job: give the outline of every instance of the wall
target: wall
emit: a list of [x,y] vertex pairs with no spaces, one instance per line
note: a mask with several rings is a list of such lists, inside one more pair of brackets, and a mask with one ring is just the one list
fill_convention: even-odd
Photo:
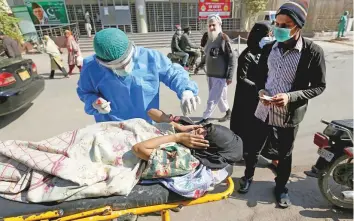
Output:
[[[349,11],[351,16],[353,13],[353,0],[309,0],[310,3],[307,20],[304,29],[305,32],[314,32],[329,31],[333,31],[337,30],[337,24],[341,15],[342,15],[345,10]],[[267,10],[277,10],[282,4],[286,2],[286,0],[269,0]]]
[[353,14],[353,0],[310,0],[310,6],[306,23],[304,30],[306,32],[336,31],[337,29],[337,25],[340,18],[344,11],[349,11],[351,17]]

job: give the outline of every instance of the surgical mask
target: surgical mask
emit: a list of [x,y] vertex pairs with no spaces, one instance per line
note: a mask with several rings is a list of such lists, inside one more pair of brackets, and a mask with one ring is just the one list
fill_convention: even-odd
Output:
[[263,37],[259,43],[259,47],[262,49],[264,46],[265,45],[274,40],[272,38],[267,36],[268,37]]
[[[293,37],[296,33],[294,33],[294,35],[290,36],[291,30],[294,28],[288,29],[290,28],[284,28],[274,27],[274,30],[273,31],[275,39],[279,42],[283,42],[287,41]],[[296,27],[295,25],[294,29]]]
[[119,76],[123,77],[127,76],[132,72],[134,65],[133,60],[132,62],[132,58],[127,65],[126,65],[124,69],[112,69],[113,73],[114,73]]

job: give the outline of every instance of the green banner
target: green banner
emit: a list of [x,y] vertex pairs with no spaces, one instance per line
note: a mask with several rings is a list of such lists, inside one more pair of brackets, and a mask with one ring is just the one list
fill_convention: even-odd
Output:
[[65,5],[65,0],[42,0],[44,1],[38,0],[24,0],[25,4],[27,7],[28,11],[30,14],[33,22],[36,26],[41,25],[51,25],[68,24],[69,22]]

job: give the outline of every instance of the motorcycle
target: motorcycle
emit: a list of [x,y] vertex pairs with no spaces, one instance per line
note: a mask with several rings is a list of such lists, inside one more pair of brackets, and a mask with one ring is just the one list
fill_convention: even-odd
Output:
[[[322,133],[318,132],[314,135],[314,143],[318,148],[319,157],[310,171],[305,171],[305,174],[309,176],[318,178],[318,185],[323,196],[331,203],[341,208],[349,209],[353,209],[353,198],[354,194],[353,189],[353,119],[349,120],[335,120],[330,122],[323,120],[320,121],[327,125]],[[331,187],[333,183],[334,188]]]
[[[170,59],[172,63],[176,63],[182,65],[183,65],[182,59],[183,58],[173,53],[168,53],[167,57]],[[200,61],[200,56],[197,60],[193,66],[192,68],[190,64],[191,62],[191,57],[189,57],[187,63],[188,68],[192,71],[197,67],[198,67],[201,60]],[[197,52],[199,52],[199,54],[203,54],[203,51],[200,49],[196,49]]]

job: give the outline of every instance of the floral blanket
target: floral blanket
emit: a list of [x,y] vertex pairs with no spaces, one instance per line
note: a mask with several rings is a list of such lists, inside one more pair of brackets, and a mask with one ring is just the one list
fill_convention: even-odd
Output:
[[38,142],[18,141],[14,140],[0,141],[0,196],[9,199],[24,202],[35,202],[68,201],[83,198],[113,195],[127,195],[137,183],[145,167],[144,163],[131,152],[132,146],[139,142],[162,135],[160,130],[141,119],[133,119],[122,122],[108,122],[92,125],[85,128],[64,133],[58,136]]

